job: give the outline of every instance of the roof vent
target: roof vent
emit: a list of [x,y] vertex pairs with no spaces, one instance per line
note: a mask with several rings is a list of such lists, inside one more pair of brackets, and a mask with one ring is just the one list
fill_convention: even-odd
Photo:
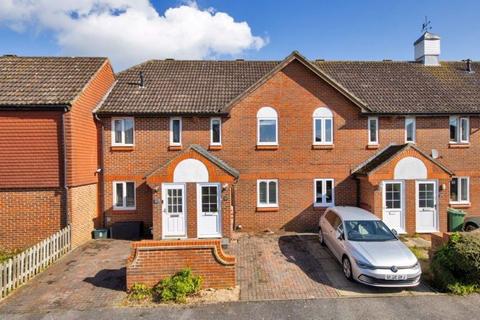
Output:
[[139,74],[139,78],[140,80],[139,85],[142,89],[144,86],[144,75],[142,71],[140,71]]
[[166,58],[165,61],[174,61],[174,58]]
[[317,59],[314,61],[318,62],[322,62],[326,60],[324,59]]
[[383,62],[392,62],[392,59],[383,59]]
[[461,61],[465,62],[465,71],[469,73],[473,73],[474,72],[472,68],[472,60],[470,59],[466,59]]
[[245,61],[245,59],[239,58],[234,61]]
[[415,60],[421,63],[426,66],[439,66],[440,48],[440,37],[432,33],[425,31],[421,37],[414,42],[415,56]]
[[4,54],[3,57],[17,57],[17,55],[15,54]]

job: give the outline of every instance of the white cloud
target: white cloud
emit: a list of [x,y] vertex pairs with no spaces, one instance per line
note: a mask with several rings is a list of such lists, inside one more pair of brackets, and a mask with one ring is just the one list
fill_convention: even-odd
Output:
[[236,22],[228,13],[218,12],[211,8],[201,10],[194,1],[167,10],[160,15],[148,0],[0,0],[0,24],[5,25],[18,32],[43,31],[53,32],[64,55],[74,55],[109,56],[117,68],[122,68],[153,58],[159,59],[169,57],[180,59],[196,59],[209,58],[222,55],[240,55],[246,50],[253,49],[258,50],[266,44],[266,39],[253,35],[247,22]]

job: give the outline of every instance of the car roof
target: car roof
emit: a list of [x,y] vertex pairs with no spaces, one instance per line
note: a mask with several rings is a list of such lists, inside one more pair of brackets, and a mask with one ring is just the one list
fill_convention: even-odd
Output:
[[343,220],[380,220],[379,218],[368,211],[358,207],[346,206],[336,206],[329,209],[329,210],[334,212]]

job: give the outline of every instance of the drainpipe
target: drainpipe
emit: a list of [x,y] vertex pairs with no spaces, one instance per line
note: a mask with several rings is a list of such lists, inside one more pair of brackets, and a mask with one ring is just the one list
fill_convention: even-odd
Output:
[[63,164],[63,183],[64,195],[63,199],[64,203],[65,221],[67,227],[70,223],[70,216],[68,198],[67,171],[68,173],[67,162],[67,139],[65,122],[66,114],[69,110],[68,108],[65,108],[61,118],[62,142]]
[[99,158],[99,163],[100,167],[97,171],[99,176],[98,183],[98,197],[100,213],[102,216],[102,227],[105,228],[107,224],[106,221],[106,217],[104,213],[104,181],[103,177],[104,159],[103,155],[104,149],[103,151],[104,141],[104,126],[103,122],[95,112],[94,117],[100,125],[100,139],[98,148],[100,152],[98,156]]
[[355,177],[356,185],[356,206],[359,207],[360,207],[361,200],[360,193],[360,179],[357,177]]

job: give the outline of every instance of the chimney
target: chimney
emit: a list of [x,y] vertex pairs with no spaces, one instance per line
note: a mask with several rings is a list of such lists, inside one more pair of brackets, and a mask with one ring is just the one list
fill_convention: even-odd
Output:
[[414,44],[415,54],[415,61],[421,63],[426,66],[439,66],[440,64],[439,55],[440,57],[440,37],[430,32],[426,31],[420,38],[416,40]]

